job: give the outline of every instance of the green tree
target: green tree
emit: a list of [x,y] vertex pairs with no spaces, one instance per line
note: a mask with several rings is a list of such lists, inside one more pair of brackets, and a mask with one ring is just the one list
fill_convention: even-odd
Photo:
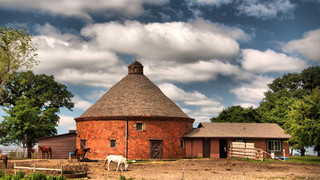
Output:
[[25,148],[32,148],[36,143],[36,139],[41,137],[53,135],[57,133],[56,128],[59,118],[58,113],[60,108],[65,107],[70,110],[73,108],[74,104],[71,100],[73,96],[71,92],[68,91],[66,86],[55,81],[53,76],[49,76],[42,74],[36,75],[31,71],[14,73],[4,86],[5,89],[0,96],[8,97],[4,104],[4,109],[9,116],[4,116],[4,120],[0,124],[0,144],[7,145],[13,144],[20,145]]
[[242,123],[252,123],[256,122],[257,123],[261,122],[260,117],[257,111],[252,107],[248,108],[244,108],[240,106],[232,106],[225,109],[220,113],[218,117],[215,117],[211,118],[211,122],[223,122]]
[[[25,27],[16,28],[8,27],[0,27],[0,94],[4,89],[4,85],[11,75],[21,69],[26,68],[30,68],[39,63],[36,59],[37,54],[36,53],[36,48],[32,40],[30,35]],[[2,97],[0,100],[0,105],[4,101],[6,97]]]
[[[320,66],[310,67],[304,70],[300,73],[292,73],[286,74],[276,79],[270,84],[268,85],[269,89],[265,94],[265,97],[262,101],[257,109],[260,115],[263,122],[276,123],[281,126],[284,130],[288,130],[290,123],[288,123],[289,118],[289,114],[292,110],[292,106],[296,106],[297,101],[299,101],[303,99],[311,93],[313,89],[320,85]],[[302,154],[304,153],[304,143],[297,141],[303,141],[300,139],[292,140],[295,138],[292,138],[291,143],[295,144],[294,148],[299,148]],[[299,146],[296,144],[300,144]]]
[[300,149],[303,156],[304,150],[303,152],[304,147],[315,146],[318,152],[319,157],[319,148],[320,142],[320,88],[316,88],[312,90],[311,95],[308,95],[292,104],[291,109],[292,109],[288,114],[288,121],[286,122],[287,126],[287,132],[291,134],[292,138],[291,137],[290,142],[294,148]]

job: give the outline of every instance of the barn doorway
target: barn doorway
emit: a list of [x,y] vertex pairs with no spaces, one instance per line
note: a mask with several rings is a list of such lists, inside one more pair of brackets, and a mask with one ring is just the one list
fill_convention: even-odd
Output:
[[161,159],[162,157],[162,149],[163,141],[161,140],[150,140],[150,159]]
[[203,150],[203,158],[210,158],[210,154],[211,148],[210,147],[211,143],[210,145],[210,139],[204,139],[202,140]]
[[227,150],[228,152],[227,147],[227,139],[219,139],[219,152],[220,158],[227,158]]

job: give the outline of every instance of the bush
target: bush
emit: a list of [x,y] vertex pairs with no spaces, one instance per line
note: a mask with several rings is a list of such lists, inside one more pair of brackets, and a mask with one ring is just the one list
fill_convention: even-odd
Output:
[[50,175],[46,176],[45,174],[39,172],[35,172],[31,174],[30,173],[27,177],[23,177],[25,176],[25,173],[21,171],[14,176],[10,174],[11,175],[1,176],[0,175],[0,180],[31,180],[65,180],[66,178],[62,176],[54,176]]

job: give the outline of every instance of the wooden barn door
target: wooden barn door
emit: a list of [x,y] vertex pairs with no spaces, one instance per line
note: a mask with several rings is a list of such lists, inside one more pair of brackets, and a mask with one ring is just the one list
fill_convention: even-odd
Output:
[[150,140],[150,159],[161,159],[162,157],[162,144],[163,144],[162,140]]
[[202,140],[203,150],[203,158],[210,158],[210,150],[211,152],[210,143],[210,139],[204,139]]

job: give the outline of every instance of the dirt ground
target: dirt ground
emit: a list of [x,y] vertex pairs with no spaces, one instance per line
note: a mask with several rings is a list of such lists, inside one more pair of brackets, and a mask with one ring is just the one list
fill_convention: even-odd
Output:
[[[183,178],[187,180],[200,179],[242,179],[293,179],[320,179],[320,165],[316,164],[284,163],[280,162],[276,163],[266,163],[242,161],[234,159],[183,159],[185,160],[173,161],[155,161],[144,163],[134,163],[129,166],[129,171],[123,171],[122,174],[127,178],[132,178],[141,180],[158,179],[171,180],[181,179]],[[111,166],[110,171],[104,170],[104,161],[82,162],[77,162],[74,160],[17,160],[15,161],[9,161],[9,166],[6,172],[14,173],[13,166],[13,162],[16,162],[16,166],[26,166],[33,167],[35,163],[37,167],[56,168],[63,166],[71,166],[88,165],[88,179],[107,180],[119,179],[121,171],[115,172],[116,167],[114,163]],[[0,161],[0,169],[4,169],[4,165]]]

